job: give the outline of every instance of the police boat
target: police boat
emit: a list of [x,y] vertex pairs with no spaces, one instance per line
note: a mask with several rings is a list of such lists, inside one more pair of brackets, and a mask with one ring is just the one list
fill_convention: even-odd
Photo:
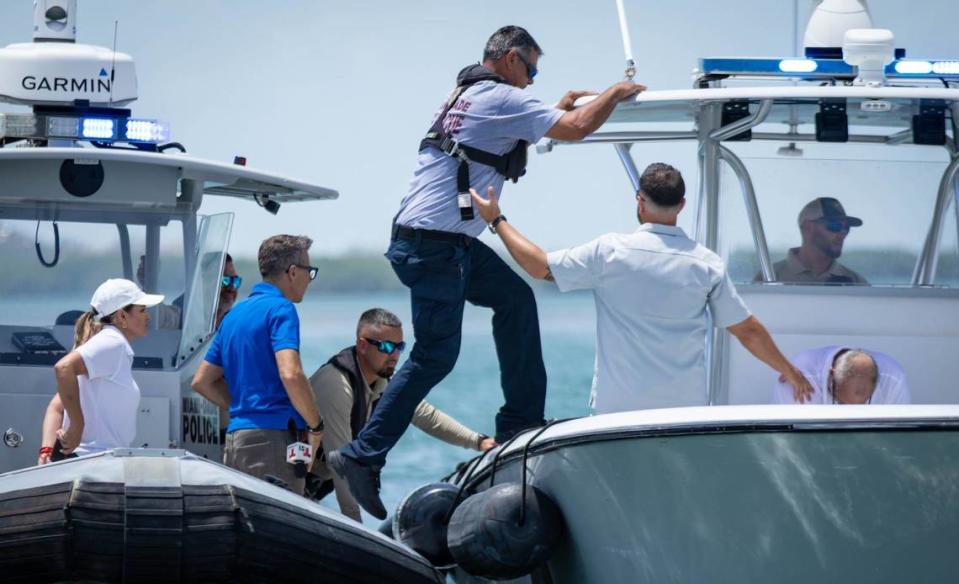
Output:
[[[775,375],[721,329],[707,336],[703,406],[622,412],[564,421],[529,432],[465,464],[441,482],[413,491],[394,513],[392,534],[448,569],[455,582],[502,580],[542,583],[676,582],[951,581],[959,569],[951,544],[959,530],[959,319],[959,88],[959,60],[915,59],[896,47],[892,31],[873,28],[868,10],[857,0],[823,0],[808,21],[804,55],[781,58],[702,58],[692,89],[648,91],[619,105],[606,125],[580,143],[542,142],[538,152],[607,145],[623,164],[632,192],[639,190],[640,167],[663,158],[664,143],[675,158],[683,149],[698,161],[697,187],[687,194],[694,219],[691,236],[720,255],[747,306],[765,324],[787,357],[823,345],[861,347],[894,356],[907,374],[912,405],[770,405]],[[807,201],[825,195],[837,198],[864,225],[848,235],[840,261],[863,276],[867,285],[839,278],[825,283],[786,282],[776,275],[776,264],[801,239],[796,218]],[[635,67],[626,39],[628,68]]]
[[[223,196],[254,203],[273,213],[286,203],[336,199],[337,191],[246,167],[242,159],[230,164],[194,158],[171,138],[168,124],[134,115],[127,106],[138,98],[134,60],[127,54],[75,42],[76,0],[36,0],[33,42],[0,47],[0,101],[13,106],[0,114],[0,237],[3,274],[37,291],[59,286],[63,304],[20,307],[30,296],[0,295],[0,544],[0,580],[7,582],[309,582],[438,582],[438,573],[418,553],[286,490],[220,466],[219,411],[191,390],[190,382],[213,333],[233,214],[198,215],[204,197]],[[44,412],[55,391],[53,366],[73,344],[73,325],[99,281],[115,275],[138,280],[147,291],[164,291],[171,303],[155,308],[149,335],[134,342],[133,375],[142,391],[134,449],[114,451],[35,468]],[[97,244],[99,256],[86,251],[86,244]]]

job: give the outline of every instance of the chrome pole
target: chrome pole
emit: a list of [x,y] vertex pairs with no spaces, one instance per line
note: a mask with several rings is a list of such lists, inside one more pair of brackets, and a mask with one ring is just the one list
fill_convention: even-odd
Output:
[[921,255],[918,259],[913,272],[912,285],[930,285],[934,283],[941,232],[946,212],[954,191],[956,175],[959,170],[959,155],[954,155],[945,170],[941,179],[933,216]]
[[631,144],[625,144],[619,143],[614,145],[615,150],[621,161],[625,169],[632,186],[634,194],[639,192],[640,174],[630,153]]
[[776,278],[767,243],[753,183],[747,169],[739,157],[727,147],[720,145],[720,156],[733,170],[739,181],[758,259],[762,276],[764,282],[774,282]]

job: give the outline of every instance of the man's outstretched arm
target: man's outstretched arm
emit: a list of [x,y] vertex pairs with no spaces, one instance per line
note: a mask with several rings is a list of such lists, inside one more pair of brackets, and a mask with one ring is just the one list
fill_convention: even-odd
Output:
[[599,128],[608,119],[616,105],[621,101],[633,96],[646,89],[645,86],[628,81],[623,81],[615,84],[586,104],[578,108],[573,107],[577,98],[588,96],[592,92],[578,91],[568,92],[560,101],[557,107],[567,111],[546,134],[547,137],[559,140],[574,141],[581,140]]
[[727,327],[727,330],[736,337],[749,352],[781,374],[793,389],[795,400],[800,403],[804,403],[810,399],[815,390],[799,369],[792,364],[781,352],[767,330],[755,316],[749,316],[745,321]]
[[[534,278],[554,281],[548,265],[546,252],[522,235],[511,225],[504,220],[498,223],[496,230],[511,256],[524,270]],[[470,189],[471,194],[474,204],[483,220],[490,223],[501,215],[498,200],[492,187],[488,187],[486,199],[482,198],[474,189]]]

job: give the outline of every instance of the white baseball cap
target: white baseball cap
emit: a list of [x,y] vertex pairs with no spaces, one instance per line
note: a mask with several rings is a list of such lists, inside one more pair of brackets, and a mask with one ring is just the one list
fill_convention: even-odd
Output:
[[90,304],[96,311],[99,317],[107,316],[128,305],[139,305],[150,307],[160,304],[164,299],[163,295],[144,293],[134,282],[124,279],[108,279],[97,288],[92,297]]

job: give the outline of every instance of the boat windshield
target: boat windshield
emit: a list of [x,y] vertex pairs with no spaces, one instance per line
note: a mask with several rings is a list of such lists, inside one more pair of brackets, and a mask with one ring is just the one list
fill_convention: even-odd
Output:
[[[910,286],[934,215],[940,182],[949,162],[947,150],[930,146],[757,141],[749,143],[724,143],[748,169],[777,282],[804,285],[843,285]],[[762,281],[759,258],[739,180],[730,165],[722,166],[719,223],[719,249],[735,282]],[[940,287],[959,288],[959,241],[957,237],[958,214],[952,196],[943,223],[933,284]],[[821,210],[823,203],[813,203],[800,220],[800,214],[808,204],[825,197],[826,211]],[[842,219],[843,214],[856,219]]]
[[[147,336],[134,342],[133,347],[137,357],[134,366],[153,368],[173,368],[180,345],[185,310],[189,310],[186,292],[193,268],[184,264],[184,223],[171,219],[157,228],[101,222],[63,221],[56,223],[32,220],[0,220],[0,265],[4,266],[5,277],[0,278],[0,361],[11,364],[50,364],[59,356],[56,352],[32,351],[26,349],[16,340],[29,332],[54,340],[67,351],[72,347],[74,324],[79,315],[90,308],[90,299],[96,287],[108,278],[125,278],[135,282],[148,292],[166,295],[164,302],[151,310],[151,330]],[[203,249],[217,249],[216,266],[208,271],[218,278],[222,265],[222,244]],[[214,290],[208,299],[194,306],[209,305],[216,299]],[[155,262],[148,259],[153,253]]]

